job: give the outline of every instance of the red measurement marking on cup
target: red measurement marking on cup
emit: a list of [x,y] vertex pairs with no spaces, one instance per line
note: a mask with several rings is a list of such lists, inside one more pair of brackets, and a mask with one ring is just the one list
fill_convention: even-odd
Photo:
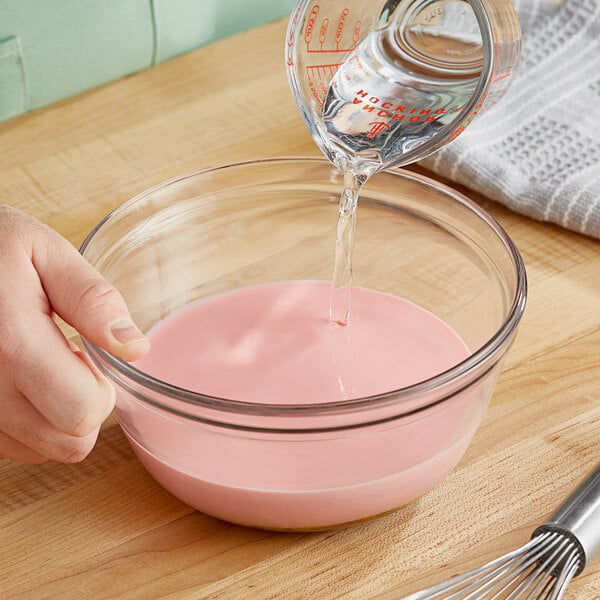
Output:
[[322,50],[323,49],[323,45],[325,41],[329,24],[329,19],[325,18],[322,23],[321,26],[319,36],[320,49]]
[[373,138],[391,129],[390,125],[384,122],[379,121],[368,123],[371,125],[371,129],[367,133],[367,137]]
[[307,21],[304,38],[307,45],[310,44],[317,16],[321,6],[317,5],[314,5],[308,18]]
[[295,31],[301,15],[301,10],[299,6],[291,18],[290,24],[288,28],[288,33],[286,53],[286,62],[288,66],[293,66],[294,64]]
[[338,47],[341,41],[345,24],[346,21],[350,12],[348,8],[342,10],[339,18],[336,30],[335,43],[336,41],[336,47]]
[[[341,47],[343,35],[350,16],[350,11],[347,7],[342,10],[339,16],[335,27],[334,38],[328,45],[327,42],[328,32],[331,39],[331,23],[329,17],[324,17],[319,23],[317,20],[321,7],[319,4],[314,4],[307,18],[304,33],[304,40],[306,44],[307,53],[349,53],[355,49],[360,36],[361,26],[361,21],[357,21],[353,24],[352,37],[352,45],[345,45]],[[314,36],[318,28],[318,39]]]
[[319,65],[311,66],[307,66],[306,70],[308,78],[308,82],[312,95],[321,106],[323,102],[323,97],[327,94],[329,83],[342,63],[336,63],[334,64]]
[[353,31],[353,35],[352,37],[354,45],[356,46],[360,37],[360,33],[362,24],[363,23],[359,20],[355,22],[355,25]]
[[334,75],[337,70],[342,63],[335,63],[335,64],[307,66],[306,69],[310,79],[314,77],[316,79],[322,79],[327,76],[330,78]]

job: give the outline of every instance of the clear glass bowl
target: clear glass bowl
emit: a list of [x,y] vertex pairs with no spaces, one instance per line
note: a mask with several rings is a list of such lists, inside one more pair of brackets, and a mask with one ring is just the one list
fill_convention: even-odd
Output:
[[[472,353],[466,360],[424,382],[376,396],[336,402],[315,398],[303,405],[260,404],[203,395],[157,380],[84,340],[91,357],[117,386],[117,417],[137,456],[154,478],[178,498],[205,513],[243,525],[276,530],[315,530],[340,526],[375,517],[413,501],[439,483],[458,464],[482,418],[525,307],[527,278],[519,252],[498,223],[477,205],[447,186],[407,171],[388,171],[375,175],[361,192],[354,256],[354,284],[406,298],[445,320],[463,339]],[[92,231],[81,248],[86,259],[121,290],[138,325],[146,332],[171,313],[204,297],[250,285],[285,280],[329,280],[332,270],[338,202],[343,183],[337,170],[323,159],[267,159],[212,168],[175,179],[140,194],[113,211]],[[269,476],[259,465],[269,460]]]

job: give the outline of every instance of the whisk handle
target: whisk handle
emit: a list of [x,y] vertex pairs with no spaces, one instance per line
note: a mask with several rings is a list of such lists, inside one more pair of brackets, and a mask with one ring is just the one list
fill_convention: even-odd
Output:
[[535,530],[532,537],[539,535],[547,531],[556,531],[562,533],[578,545],[582,555],[580,568],[577,574],[584,570],[586,564],[594,559],[600,552],[600,465],[598,465],[546,522]]

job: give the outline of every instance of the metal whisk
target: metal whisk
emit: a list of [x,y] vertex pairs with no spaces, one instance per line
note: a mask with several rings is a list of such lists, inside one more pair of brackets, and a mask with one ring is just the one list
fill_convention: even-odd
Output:
[[579,486],[550,518],[547,522],[535,530],[530,541],[522,547],[481,567],[420,592],[411,595],[401,600],[561,600],[570,581],[584,570],[587,563],[592,561],[600,551],[600,466],[598,466]]

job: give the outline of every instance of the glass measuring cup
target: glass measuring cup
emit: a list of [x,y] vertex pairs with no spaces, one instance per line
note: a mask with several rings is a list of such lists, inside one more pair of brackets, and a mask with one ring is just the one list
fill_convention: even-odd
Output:
[[408,164],[424,158],[459,135],[475,116],[490,107],[507,89],[518,64],[521,38],[518,18],[510,0],[341,0],[337,1],[299,0],[290,20],[287,35],[286,62],[291,87],[302,116],[317,144],[328,158],[342,169],[350,168],[367,176],[389,167]]

